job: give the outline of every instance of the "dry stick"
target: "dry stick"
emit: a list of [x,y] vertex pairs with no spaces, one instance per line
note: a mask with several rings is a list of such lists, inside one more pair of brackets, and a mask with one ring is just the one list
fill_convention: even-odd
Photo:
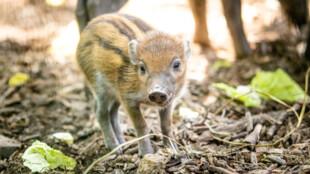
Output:
[[169,142],[175,154],[176,152],[177,154],[177,151],[174,146],[171,140],[169,138]]
[[251,91],[247,92],[243,94],[238,95],[232,98],[228,101],[222,106],[218,109],[215,111],[214,115],[216,115],[222,110],[229,104],[235,100],[239,98],[249,94],[253,92],[254,91]]
[[243,141],[243,142],[251,144],[256,144],[259,139],[259,135],[261,131],[262,127],[262,125],[261,124],[257,124],[254,129]]
[[220,135],[228,137],[229,136],[231,136],[231,134],[227,132],[223,132],[215,131],[207,122],[206,124],[209,129],[211,133]]
[[111,155],[117,151],[119,149],[127,145],[140,140],[149,136],[162,136],[169,139],[170,140],[174,142],[180,146],[180,147],[184,149],[186,153],[189,153],[189,151],[186,147],[179,143],[175,140],[167,136],[160,134],[156,134],[152,133],[154,134],[148,134],[138,138],[131,140],[120,145],[115,148],[111,151],[105,155],[99,158],[93,162],[92,163],[84,172],[83,174],[87,174],[92,168],[95,164]]
[[285,111],[284,114],[280,115],[278,119],[277,123],[273,124],[269,129],[266,134],[268,139],[271,139],[274,134],[275,134],[279,127],[279,125],[282,125],[285,119],[286,119],[288,115]]
[[210,165],[209,168],[210,171],[222,174],[235,174],[235,172],[232,172],[221,167],[218,167]]
[[[306,104],[308,90],[309,76],[310,72],[310,68],[307,69],[305,80],[305,95],[301,111],[299,115],[298,114],[296,110],[292,107],[288,105],[281,100],[267,93],[261,91],[257,91],[267,96],[273,100],[289,108],[293,111],[296,116],[298,120],[296,127],[283,137],[276,141],[271,144],[257,144],[259,145],[244,143],[240,143],[228,141],[222,139],[218,137],[216,137],[212,135],[215,140],[222,141],[222,142],[234,145],[249,146],[260,147],[269,146],[273,146],[286,139],[299,128],[302,122],[304,116]],[[221,111],[219,111],[217,109],[216,113]],[[226,106],[226,105],[228,102],[224,105]],[[231,100],[229,103],[232,102]]]
[[254,126],[253,125],[253,121],[251,113],[248,111],[245,113],[245,115],[247,123],[247,132],[248,132],[252,131]]
[[84,148],[83,148],[79,154],[80,155],[81,155],[93,144],[98,140],[104,137],[102,136],[100,136],[98,137],[93,140]]
[[245,143],[233,142],[222,139],[218,137],[212,135],[212,137],[216,140],[226,143],[233,145],[240,146],[246,146],[249,144]]
[[4,99],[10,95],[14,92],[16,92],[14,91],[18,88],[14,87],[9,87],[0,97],[0,105],[4,100]]
[[294,107],[286,104],[286,103],[270,94],[267,93],[259,90],[256,90],[256,92],[260,93],[267,96],[268,97],[273,100],[283,105],[288,108],[290,109],[288,110],[292,110],[297,118],[297,120],[299,116],[297,112]]

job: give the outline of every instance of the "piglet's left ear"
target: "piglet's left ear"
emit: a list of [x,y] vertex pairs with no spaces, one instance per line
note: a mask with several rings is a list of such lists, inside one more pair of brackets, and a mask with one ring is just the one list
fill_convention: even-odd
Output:
[[131,63],[135,65],[138,63],[138,58],[137,49],[139,44],[138,43],[136,40],[131,40],[128,44],[128,50]]
[[185,40],[183,40],[183,45],[184,49],[185,59],[188,60],[191,56],[191,50],[189,41]]

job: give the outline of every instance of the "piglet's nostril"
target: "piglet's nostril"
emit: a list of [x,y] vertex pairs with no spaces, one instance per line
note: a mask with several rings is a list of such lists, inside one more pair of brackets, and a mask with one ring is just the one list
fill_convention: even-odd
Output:
[[160,97],[162,101],[165,101],[166,99],[166,95],[161,95]]
[[149,98],[152,102],[155,102],[156,101],[156,97],[154,95],[150,95]]
[[149,94],[149,99],[152,103],[153,102],[160,104],[166,102],[168,97],[167,94],[166,94],[163,92],[151,92],[153,93]]

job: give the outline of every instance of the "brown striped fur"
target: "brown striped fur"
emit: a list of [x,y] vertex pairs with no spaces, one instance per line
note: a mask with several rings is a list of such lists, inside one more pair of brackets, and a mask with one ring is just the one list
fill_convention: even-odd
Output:
[[[82,33],[77,51],[77,60],[79,65],[87,80],[96,100],[97,105],[97,115],[105,136],[106,146],[111,149],[123,142],[123,138],[119,133],[118,122],[114,120],[116,109],[116,117],[119,104],[122,104],[125,110],[130,117],[137,131],[138,136],[143,136],[148,132],[145,121],[140,111],[140,104],[155,105],[161,107],[161,120],[167,120],[162,122],[163,133],[171,137],[173,136],[170,128],[173,105],[173,101],[178,95],[184,84],[186,68],[186,61],[189,50],[182,42],[167,34],[155,30],[150,26],[141,20],[132,16],[116,13],[99,16],[90,21]],[[167,100],[160,104],[150,100],[150,94],[156,88],[166,95]],[[142,155],[153,152],[150,146],[150,140],[147,137],[139,142],[139,154]],[[144,74],[141,69],[142,63],[146,70]],[[180,67],[175,70],[174,66],[179,63]],[[134,44],[134,49],[128,45]],[[133,55],[129,54],[130,50]]]

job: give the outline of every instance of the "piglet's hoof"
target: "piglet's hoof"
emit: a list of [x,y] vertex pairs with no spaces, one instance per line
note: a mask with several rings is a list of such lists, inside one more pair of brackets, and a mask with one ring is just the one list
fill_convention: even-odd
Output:
[[[115,142],[105,142],[106,146],[106,148],[112,151],[113,150],[117,147],[119,146],[119,144]],[[121,148],[117,149],[118,150],[114,153],[119,154],[123,154],[122,149],[123,148]]]
[[179,149],[177,145],[175,145],[177,144],[171,141],[168,140],[170,139],[164,138],[163,142],[165,147],[171,148],[177,150],[175,151],[179,151]]
[[139,147],[139,156],[143,157],[144,155],[149,154],[153,154],[154,152],[152,147],[151,146],[149,147]]

